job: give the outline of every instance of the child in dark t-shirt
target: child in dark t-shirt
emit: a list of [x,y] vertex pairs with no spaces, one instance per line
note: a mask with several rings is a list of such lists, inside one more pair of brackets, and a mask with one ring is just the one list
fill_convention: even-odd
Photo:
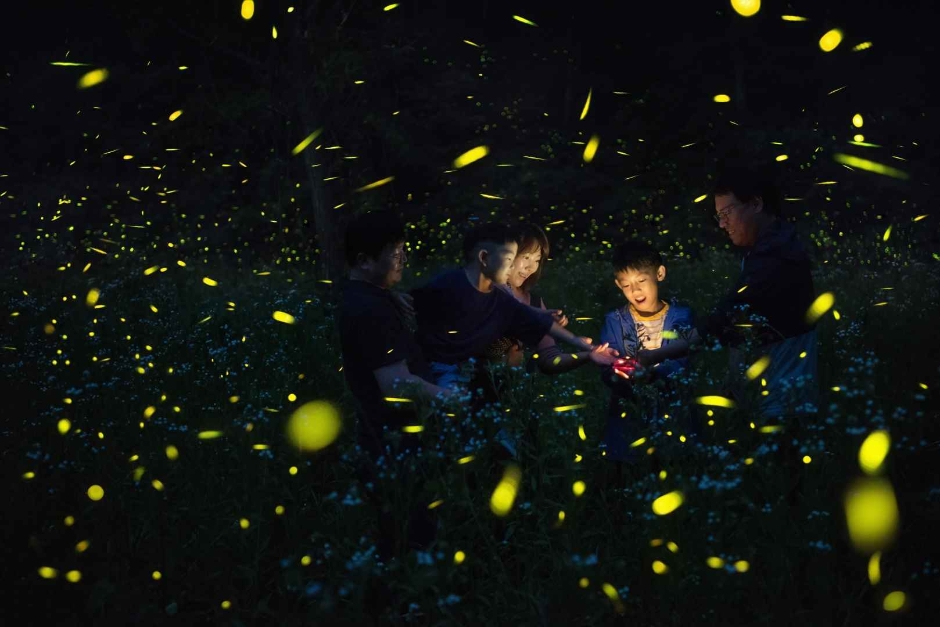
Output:
[[506,226],[495,224],[484,224],[470,232],[464,241],[464,267],[438,275],[429,284],[413,291],[418,330],[415,336],[430,365],[432,377],[439,386],[450,387],[461,381],[460,366],[464,362],[485,357],[487,349],[499,338],[512,337],[534,346],[547,335],[583,350],[591,351],[596,361],[612,365],[616,355],[605,346],[591,346],[556,323],[549,312],[538,310],[520,303],[505,291],[495,287],[506,283],[518,246],[513,232]]

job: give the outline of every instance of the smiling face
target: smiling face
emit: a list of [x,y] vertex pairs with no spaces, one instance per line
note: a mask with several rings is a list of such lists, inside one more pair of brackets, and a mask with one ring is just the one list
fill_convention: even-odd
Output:
[[719,222],[719,226],[727,232],[733,244],[744,247],[753,246],[756,241],[760,226],[760,221],[759,217],[763,208],[762,200],[758,197],[746,203],[739,200],[733,193],[715,195],[715,203],[716,217]]
[[656,313],[661,309],[662,305],[658,295],[658,283],[665,278],[666,270],[664,266],[660,266],[653,272],[651,268],[639,270],[632,268],[618,271],[615,275],[615,283],[633,307],[641,313]]
[[511,267],[509,275],[509,284],[516,289],[521,289],[528,278],[537,272],[542,261],[541,249],[538,246],[525,252],[517,254]]

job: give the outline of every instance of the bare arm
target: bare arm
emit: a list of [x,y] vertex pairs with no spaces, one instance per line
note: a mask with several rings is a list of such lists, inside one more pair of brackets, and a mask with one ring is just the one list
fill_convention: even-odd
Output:
[[557,322],[553,322],[548,334],[554,339],[558,341],[564,342],[576,348],[581,351],[592,351],[595,347],[568,331]]
[[396,382],[416,384],[425,396],[432,398],[440,394],[445,397],[451,395],[453,391],[433,384],[409,372],[405,359],[393,364],[376,369],[373,372],[380,390],[385,397],[393,397],[396,393]]

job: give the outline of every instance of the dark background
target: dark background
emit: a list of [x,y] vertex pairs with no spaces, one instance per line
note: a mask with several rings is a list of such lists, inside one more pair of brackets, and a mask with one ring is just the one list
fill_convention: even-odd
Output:
[[[339,1],[304,2],[258,1],[252,21],[241,20],[239,0],[201,2],[19,2],[4,7],[3,34],[0,169],[12,198],[0,199],[4,222],[19,212],[0,240],[5,251],[17,246],[11,234],[27,232],[50,204],[82,194],[89,199],[72,223],[88,238],[116,218],[128,219],[127,194],[154,181],[104,152],[115,148],[168,170],[160,182],[179,191],[167,208],[145,209],[168,232],[202,233],[206,223],[181,222],[184,208],[228,220],[232,205],[258,207],[292,225],[286,235],[241,214],[224,235],[213,231],[214,244],[247,244],[263,261],[296,249],[326,277],[340,272],[339,233],[351,213],[388,207],[400,211],[434,240],[453,237],[421,217],[453,217],[456,224],[494,215],[493,203],[480,200],[479,192],[500,194],[502,216],[525,215],[547,222],[559,217],[594,239],[648,231],[624,211],[638,209],[642,215],[665,214],[705,192],[717,158],[730,151],[745,151],[767,161],[784,152],[791,158],[779,167],[785,195],[805,199],[823,229],[885,229],[888,214],[908,220],[931,201],[930,182],[937,163],[937,102],[932,93],[935,9],[931,3],[764,2],[757,17],[741,18],[726,1],[673,3],[407,2],[387,13],[383,2]],[[830,158],[833,152],[848,152],[909,171],[908,182],[858,171],[851,178]],[[289,150],[314,128],[323,128],[322,145],[342,145],[328,163],[305,154],[293,159]],[[443,172],[455,155],[482,142],[492,147],[487,163],[448,178]],[[251,183],[236,189],[233,170],[192,168],[194,160],[250,161]],[[77,77],[98,66],[110,69],[109,81],[88,90],[76,90]],[[877,151],[847,146],[855,132],[850,117],[863,113],[865,139],[883,146]],[[595,133],[603,139],[597,159],[586,168],[577,145]],[[818,37],[835,26],[846,34],[841,46],[828,55],[819,50]],[[392,175],[395,182],[368,196],[353,191],[361,185]],[[544,154],[547,145],[554,148],[552,164],[521,160],[521,155]],[[309,176],[309,167],[318,166],[341,181],[328,184]],[[594,90],[588,119],[577,120],[589,88]],[[50,61],[89,62],[86,68],[52,67]],[[840,181],[837,190],[814,187],[828,178]],[[711,102],[717,92],[733,97],[727,106]],[[535,29],[512,20],[515,13],[538,23]],[[807,22],[783,22],[780,14],[802,15]],[[181,120],[167,125],[167,114],[183,108]],[[862,41],[874,42],[870,50],[851,52]],[[502,118],[513,123],[483,130]],[[791,217],[807,216],[802,204]],[[66,244],[82,246],[78,234]],[[512,161],[513,169],[492,166]]]

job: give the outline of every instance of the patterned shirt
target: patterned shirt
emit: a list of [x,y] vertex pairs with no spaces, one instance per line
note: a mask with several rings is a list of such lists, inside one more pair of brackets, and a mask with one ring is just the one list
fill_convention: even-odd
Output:
[[658,312],[654,314],[645,314],[638,311],[631,305],[630,310],[631,315],[636,326],[637,336],[644,350],[653,350],[661,347],[664,322],[669,308],[669,304],[663,303],[664,307]]

